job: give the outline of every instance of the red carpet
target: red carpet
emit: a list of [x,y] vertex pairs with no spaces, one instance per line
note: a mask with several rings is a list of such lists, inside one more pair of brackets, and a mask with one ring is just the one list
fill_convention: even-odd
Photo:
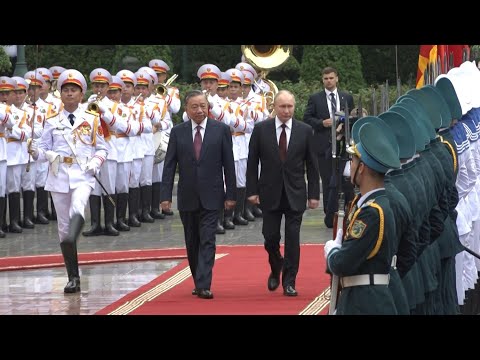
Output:
[[281,285],[274,293],[267,290],[267,279],[270,272],[266,253],[262,245],[256,246],[217,246],[217,258],[213,272],[212,290],[215,299],[207,300],[190,295],[194,287],[187,261],[183,262],[154,280],[96,313],[103,315],[109,314],[116,315],[125,314],[142,315],[153,314],[186,315],[200,314],[205,315],[269,315],[326,314],[328,310],[329,277],[325,272],[325,262],[322,245],[302,245],[300,267],[297,277],[296,288],[299,294],[296,298],[284,296]]
[[[186,253],[184,248],[175,248],[171,249],[155,249],[133,250],[117,251],[101,252],[79,253],[79,264],[93,264],[119,262],[134,261],[160,260],[177,259],[186,258]],[[51,255],[42,255],[28,256],[0,258],[0,271],[34,269],[65,266],[61,254],[53,254]]]

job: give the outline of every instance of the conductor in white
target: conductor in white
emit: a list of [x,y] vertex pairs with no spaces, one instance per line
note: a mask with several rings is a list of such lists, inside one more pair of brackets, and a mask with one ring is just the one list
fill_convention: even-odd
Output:
[[95,180],[94,175],[98,173],[108,154],[102,130],[100,117],[113,115],[104,108],[101,115],[88,112],[79,106],[87,89],[86,79],[79,71],[72,69],[67,69],[59,76],[58,83],[64,108],[59,113],[47,118],[43,134],[41,138],[32,142],[30,152],[33,158],[50,163],[45,190],[50,191],[57,213],[58,232],[63,256],[68,276],[68,282],[64,289],[64,293],[74,293],[80,291],[80,278],[78,266],[77,239],[84,224],[84,211],[91,192],[95,186]]

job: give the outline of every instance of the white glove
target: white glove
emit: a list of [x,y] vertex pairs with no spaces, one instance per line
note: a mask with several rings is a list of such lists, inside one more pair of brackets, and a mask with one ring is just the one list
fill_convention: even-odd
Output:
[[29,147],[29,153],[35,161],[36,160],[37,160],[39,155],[38,148],[38,144],[36,139],[29,139],[27,142],[27,147]]
[[92,158],[88,163],[85,169],[84,170],[86,174],[91,175],[93,176],[98,174],[100,169],[100,160],[96,158]]
[[209,103],[210,108],[213,108],[214,107],[216,103],[214,98],[209,94],[208,93],[207,99]]
[[58,175],[60,159],[60,155],[57,153],[53,151],[50,150],[45,152],[45,156],[50,163],[51,170],[54,176],[56,176]]
[[101,101],[97,103],[99,110],[100,113],[103,114],[107,111],[109,111],[107,106]]
[[328,255],[332,249],[341,247],[343,234],[343,229],[341,228],[339,228],[337,232],[336,238],[334,240],[330,240],[325,243],[324,250],[324,254],[326,260],[328,256]]
[[348,161],[347,160],[346,165],[343,172],[343,176],[348,177],[350,177],[351,173],[350,175],[350,161]]

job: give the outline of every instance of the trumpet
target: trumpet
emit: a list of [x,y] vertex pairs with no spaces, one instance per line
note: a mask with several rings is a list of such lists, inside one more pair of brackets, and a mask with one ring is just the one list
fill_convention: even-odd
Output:
[[98,113],[96,114],[100,113],[100,109],[98,104],[104,97],[105,96],[100,96],[100,93],[98,93],[96,99],[93,101],[89,103],[88,102],[87,110],[91,112]]
[[204,92],[205,98],[206,96],[208,100],[208,96],[210,95],[210,90],[202,90],[203,94]]

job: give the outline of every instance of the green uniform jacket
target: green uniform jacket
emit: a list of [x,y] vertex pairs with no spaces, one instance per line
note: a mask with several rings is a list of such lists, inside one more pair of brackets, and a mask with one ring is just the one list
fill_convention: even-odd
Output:
[[[352,204],[353,208],[349,214],[347,230],[341,247],[332,249],[328,255],[327,262],[329,270],[340,277],[367,274],[389,274],[392,260],[392,247],[395,242],[395,222],[385,190],[381,189],[371,194],[365,201],[360,208],[356,210],[356,204]],[[337,310],[337,315],[393,315],[397,313],[394,301],[388,285],[363,285],[343,288],[339,296]]]

